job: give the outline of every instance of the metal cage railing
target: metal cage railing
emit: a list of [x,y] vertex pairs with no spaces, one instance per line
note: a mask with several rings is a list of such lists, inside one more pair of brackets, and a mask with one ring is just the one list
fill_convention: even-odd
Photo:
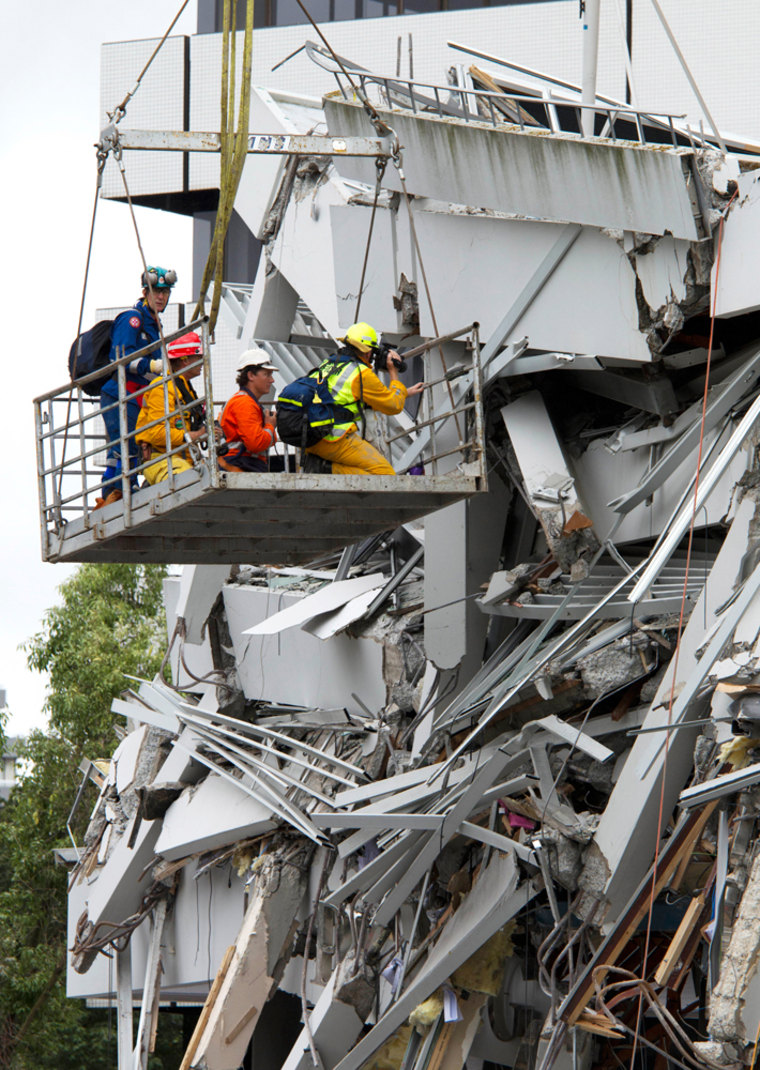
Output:
[[[88,395],[84,387],[102,377],[102,369],[49,392],[34,400],[38,488],[43,546],[48,532],[58,533],[74,517],[88,518],[94,510],[95,498],[114,489],[121,490],[125,525],[130,526],[134,478],[139,476],[148,466],[187,450],[187,444],[171,448],[171,420],[178,415],[197,409],[205,413],[208,444],[214,442],[214,411],[207,320],[202,318],[164,337],[166,344],[192,330],[200,331],[202,336],[201,379],[202,387],[195,402],[169,404],[169,384],[173,379],[162,341],[154,342],[134,353],[120,357],[110,365],[117,382],[117,401],[103,407],[100,397]],[[131,445],[137,432],[128,432],[127,401],[140,397],[158,384],[162,385],[164,393],[164,418],[147,426],[163,423],[167,450],[146,462],[130,463]],[[162,353],[165,370],[148,385],[135,392],[127,392],[126,367],[134,360],[155,353]],[[102,472],[95,461],[113,446],[118,447],[121,458],[121,473],[104,482]],[[101,427],[104,411],[119,410],[119,437],[111,440]],[[202,461],[216,472],[216,454],[213,447],[203,450]],[[172,491],[176,477],[173,464],[168,465],[167,481]]]
[[[214,403],[207,320],[202,318],[136,352],[116,359],[109,368],[117,383],[117,400],[105,405],[84,388],[104,375],[102,369],[34,399],[40,523],[43,557],[52,537],[60,545],[74,529],[97,529],[96,497],[107,495],[110,488],[120,490],[123,529],[142,522],[133,518],[133,509],[145,504],[134,481],[150,466],[190,449],[194,468],[203,470],[204,485],[214,489],[226,485],[226,474],[219,471],[214,418]],[[485,482],[485,455],[482,404],[482,380],[477,323],[424,343],[404,356],[422,355],[426,390],[415,418],[398,418],[386,436],[386,447],[393,457],[419,458],[397,466],[400,476],[422,464],[429,475],[456,478],[457,471]],[[183,402],[171,385],[173,378],[164,346],[192,329],[202,332],[201,374],[197,379],[197,399]],[[127,403],[160,386],[164,395],[163,415],[131,433],[128,428]],[[206,432],[203,444],[171,446],[171,420],[195,409],[201,410]],[[138,358],[161,352],[164,372],[138,391],[127,391],[127,365]],[[130,448],[138,433],[163,425],[165,449],[144,460]],[[118,447],[122,470],[104,484],[104,471],[97,461],[112,446]],[[452,369],[446,367],[441,346],[456,339],[464,339],[465,360]],[[103,429],[103,413],[116,409],[119,413],[119,435],[111,440]],[[171,500],[178,477],[170,462],[163,484]],[[459,460],[448,463],[439,473],[439,461],[455,457]],[[432,351],[440,349],[441,363],[436,363]],[[187,481],[185,477],[177,490],[178,500]],[[250,489],[255,489],[255,472]]]
[[[661,144],[657,139],[647,139],[646,128],[660,131],[678,148],[680,131],[675,121],[685,120],[684,113],[646,112],[622,106],[596,102],[589,104],[551,94],[543,96],[465,88],[457,85],[441,85],[392,76],[380,75],[353,70],[350,78],[359,83],[364,96],[379,106],[407,110],[416,115],[434,115],[440,118],[453,118],[468,122],[485,122],[496,128],[517,125],[521,131],[543,128],[534,118],[534,112],[544,112],[544,127],[554,132],[573,132],[561,115],[572,116],[572,128],[583,129],[582,116],[589,111],[603,120],[602,133],[598,135],[612,140],[635,141],[641,144]],[[350,80],[342,71],[333,72],[341,97],[346,100],[358,99]],[[617,133],[616,126],[623,124],[636,131],[635,138]]]

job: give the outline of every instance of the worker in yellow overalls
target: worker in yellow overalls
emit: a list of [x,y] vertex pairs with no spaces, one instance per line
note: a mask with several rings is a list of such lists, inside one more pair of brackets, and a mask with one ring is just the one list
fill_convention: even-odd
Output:
[[378,347],[378,333],[367,323],[361,322],[352,325],[346,332],[341,349],[322,363],[320,370],[324,369],[328,389],[334,401],[352,414],[343,423],[335,424],[330,433],[305,451],[332,463],[332,474],[358,474],[393,475],[395,471],[386,458],[359,433],[363,409],[368,408],[385,414],[394,415],[400,413],[408,396],[421,392],[425,388],[422,382],[408,388],[395,376],[402,359],[395,350],[389,350],[385,364],[390,376],[390,383],[386,387],[371,366],[372,354]]
[[[195,332],[189,332],[167,345],[166,349],[172,374],[166,385],[166,399],[164,379],[160,376],[152,380],[151,386],[144,395],[136,427],[136,439],[142,463],[153,462],[142,471],[148,484],[153,485],[168,478],[170,464],[175,475],[191,469],[193,465],[189,449],[167,455],[167,422],[170,448],[174,450],[183,445],[190,445],[206,436],[207,431],[202,407],[190,381],[202,372],[202,340]],[[165,403],[168,398],[168,413]]]

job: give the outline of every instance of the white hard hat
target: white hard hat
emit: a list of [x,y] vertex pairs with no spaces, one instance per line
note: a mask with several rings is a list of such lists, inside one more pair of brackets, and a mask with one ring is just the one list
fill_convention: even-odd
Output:
[[253,367],[270,371],[277,371],[278,369],[270,363],[268,355],[262,348],[254,346],[242,353],[234,370],[238,373],[249,367]]

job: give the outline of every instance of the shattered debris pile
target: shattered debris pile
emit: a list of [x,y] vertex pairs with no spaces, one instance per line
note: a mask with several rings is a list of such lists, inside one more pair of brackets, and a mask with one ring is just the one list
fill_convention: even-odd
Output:
[[[115,948],[119,977],[144,977],[139,1042],[147,1043],[161,999],[204,1004],[183,1066],[236,1070],[249,1046],[276,1044],[288,1070],[410,1067],[427,1063],[547,1067],[573,1058],[594,1067],[631,1056],[634,1041],[695,1067],[714,1067],[748,1058],[760,1019],[756,995],[758,871],[753,849],[760,748],[758,568],[748,550],[759,507],[754,478],[731,494],[732,517],[721,542],[715,526],[687,571],[684,553],[670,561],[685,594],[683,620],[668,590],[620,607],[658,550],[632,564],[610,543],[586,567],[563,572],[541,533],[533,560],[494,572],[478,594],[485,658],[467,681],[435,666],[427,652],[420,528],[359,547],[345,576],[328,560],[317,568],[186,568],[181,579],[167,581],[173,678],[144,681],[113,704],[128,728],[105,774],[87,766],[101,793],[70,881],[71,994],[109,995],[101,951]],[[555,597],[538,618],[529,611],[547,591]],[[131,1007],[132,980],[117,992]],[[319,707],[302,699],[315,693],[326,697]],[[602,584],[590,599],[588,580]]]

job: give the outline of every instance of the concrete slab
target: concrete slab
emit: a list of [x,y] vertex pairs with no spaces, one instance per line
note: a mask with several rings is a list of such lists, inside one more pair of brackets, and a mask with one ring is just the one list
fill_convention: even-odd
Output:
[[[506,127],[494,128],[489,123],[377,108],[380,115],[393,127],[403,147],[408,192],[468,206],[493,208],[523,217],[661,234],[694,241],[700,236],[688,184],[690,150],[601,139],[584,139],[575,135]],[[330,131],[365,136],[373,132],[360,103],[331,93],[325,100],[325,113]],[[357,167],[353,161],[339,160],[341,173],[372,184],[372,163]],[[396,172],[388,168],[386,186],[401,190]]]
[[307,884],[308,862],[302,866],[285,865],[276,853],[266,857],[256,877],[249,906],[238,934],[233,958],[214,1004],[190,1065],[199,1070],[237,1070],[243,1058],[260,1013],[273,987],[278,966],[283,957],[288,957],[297,915]]
[[274,828],[276,823],[270,810],[241,789],[237,789],[228,781],[211,772],[208,777],[196,786],[189,787],[166,811],[155,847],[155,852],[169,861],[191,854],[213,850]]
[[724,223],[719,271],[717,265],[713,267],[711,283],[711,296],[712,310],[716,316],[726,318],[754,311],[760,308],[760,295],[756,283],[760,266],[760,175],[754,169],[738,178],[739,195]]
[[300,596],[285,592],[228,584],[223,591],[230,631],[242,687],[247,699],[258,699],[265,695],[269,701],[297,706],[312,706],[317,695],[322,708],[345,708],[352,714],[363,714],[362,706],[351,696],[355,693],[369,709],[376,710],[384,705],[387,698],[383,670],[383,647],[373,639],[354,639],[339,634],[327,644],[300,629],[292,629],[273,636],[244,635],[245,630],[264,620],[271,614],[303,600]]
[[310,621],[314,618],[330,613],[342,607],[353,598],[368,591],[378,589],[384,584],[386,578],[380,572],[354,578],[325,584],[320,590],[296,600],[289,606],[244,631],[243,635],[273,635],[290,628],[297,627]]

